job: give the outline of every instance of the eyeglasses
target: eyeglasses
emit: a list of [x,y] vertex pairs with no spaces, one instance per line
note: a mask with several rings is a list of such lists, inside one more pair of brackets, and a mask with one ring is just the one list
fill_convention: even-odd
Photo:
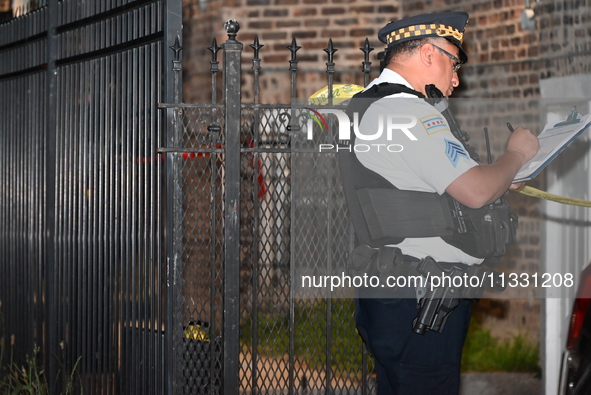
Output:
[[462,63],[458,58],[442,48],[436,45],[431,43],[431,45],[432,45],[439,50],[444,54],[451,59],[457,63],[453,66],[453,70],[456,74],[460,68],[462,64]]

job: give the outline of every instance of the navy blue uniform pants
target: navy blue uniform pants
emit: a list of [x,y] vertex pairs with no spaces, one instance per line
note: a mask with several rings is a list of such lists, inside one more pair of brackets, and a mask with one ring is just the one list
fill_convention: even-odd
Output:
[[449,316],[442,334],[428,330],[423,336],[412,332],[412,323],[417,314],[417,302],[415,298],[358,298],[356,302],[356,325],[366,345],[375,358],[376,364],[378,395],[454,395],[459,393],[461,353],[470,319],[470,301],[462,300]]

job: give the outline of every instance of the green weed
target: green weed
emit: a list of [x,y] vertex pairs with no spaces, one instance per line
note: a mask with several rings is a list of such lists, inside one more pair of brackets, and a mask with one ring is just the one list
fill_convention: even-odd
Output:
[[492,336],[489,330],[483,329],[481,325],[477,320],[473,320],[470,325],[463,351],[462,364],[462,371],[481,372],[499,371],[516,372],[533,372],[537,374],[541,374],[541,369],[539,365],[539,346],[529,341],[525,335],[519,334],[507,339],[501,340]]
[[[30,357],[27,353],[24,365],[20,366],[13,361],[13,357],[15,341],[15,336],[10,336],[10,355],[7,362],[3,361],[6,356],[7,343],[5,319],[0,309],[0,393],[8,395],[48,395],[50,392],[46,374],[42,366],[36,362],[40,359],[40,348],[35,346]],[[63,395],[83,394],[82,387],[82,382],[77,370],[78,364],[81,358],[80,357],[68,374],[61,361],[60,362],[61,367],[57,377],[61,376],[64,386],[64,390],[60,393]]]

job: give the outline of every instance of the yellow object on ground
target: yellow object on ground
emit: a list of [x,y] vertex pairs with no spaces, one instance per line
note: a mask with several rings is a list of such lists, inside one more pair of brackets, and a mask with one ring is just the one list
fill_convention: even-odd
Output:
[[185,338],[193,339],[194,340],[209,341],[208,328],[205,328],[198,324],[191,322],[185,329],[184,336],[185,334]]

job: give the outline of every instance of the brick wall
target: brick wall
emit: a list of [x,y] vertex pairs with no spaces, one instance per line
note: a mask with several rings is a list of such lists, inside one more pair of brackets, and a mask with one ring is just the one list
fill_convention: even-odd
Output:
[[[243,82],[244,101],[253,100],[250,76],[252,53],[250,46],[256,34],[264,46],[260,53],[263,70],[261,78],[261,103],[289,102],[290,93],[289,64],[290,53],[286,48],[294,37],[301,48],[298,52],[298,97],[305,97],[326,85],[326,55],[323,51],[330,37],[337,48],[335,82],[363,84],[361,69],[362,54],[360,50],[366,37],[375,50],[371,53],[374,71],[379,67],[375,56],[384,47],[376,38],[377,31],[389,20],[420,13],[463,10],[471,15],[465,38],[465,47],[470,59],[460,72],[461,86],[454,93],[462,127],[472,133],[472,141],[486,160],[482,128],[489,127],[493,157],[502,153],[507,132],[505,125],[507,121],[539,131],[542,117],[539,108],[539,80],[546,78],[591,72],[591,3],[577,0],[553,1],[543,0],[535,8],[535,30],[522,30],[521,13],[525,6],[525,0],[421,0],[417,1],[347,0],[218,0],[199,8],[198,3],[186,1],[184,13],[185,30],[183,39],[184,83],[184,101],[210,101],[209,51],[205,48],[211,45],[211,38],[215,36],[219,44],[224,41],[223,22],[228,19],[236,19],[242,24],[237,39],[245,44],[243,67],[246,72]],[[503,260],[501,268],[509,272],[534,272],[538,270],[540,259],[540,204],[534,199],[510,192],[509,198],[513,208],[520,216],[519,240]],[[539,299],[532,299],[530,290],[515,289],[504,295],[521,299],[506,299],[504,316],[490,321],[495,324],[502,321],[501,327],[529,330],[534,337],[539,331]],[[535,187],[545,188],[543,175],[529,184]]]
[[10,0],[0,0],[0,13],[11,11],[11,4]]
[[[294,37],[301,49],[297,51],[299,96],[304,97],[327,85],[326,68],[327,56],[324,50],[330,38],[337,51],[334,56],[336,66],[335,82],[364,84],[359,72],[363,58],[362,47],[366,38],[375,49],[372,53],[374,69],[380,67],[374,55],[384,46],[376,39],[377,30],[391,19],[400,16],[400,8],[393,1],[349,0],[235,0],[209,3],[205,10],[199,9],[197,5],[187,2],[184,14],[184,64],[195,70],[185,72],[184,84],[185,88],[184,97],[186,101],[197,100],[204,94],[192,87],[205,78],[209,65],[204,62],[206,58],[204,48],[210,45],[211,37],[216,36],[219,44],[226,39],[223,29],[223,22],[228,19],[236,19],[241,24],[237,39],[245,44],[243,67],[246,72],[251,72],[253,52],[249,46],[257,35],[263,47],[260,52],[263,70],[261,81],[262,87],[271,89],[261,89],[261,102],[288,102],[291,96],[288,71],[291,54],[287,48]],[[243,83],[245,99],[249,100],[251,93],[250,80],[246,79]],[[207,38],[202,37],[203,32]]]
[[211,75],[209,71],[211,66],[212,52],[207,48],[212,46],[212,40],[216,38],[218,47],[228,37],[222,35],[224,19],[221,14],[226,6],[222,1],[201,2],[192,0],[183,0],[183,36],[182,43],[183,49],[182,53],[183,61],[183,102],[211,102]]

